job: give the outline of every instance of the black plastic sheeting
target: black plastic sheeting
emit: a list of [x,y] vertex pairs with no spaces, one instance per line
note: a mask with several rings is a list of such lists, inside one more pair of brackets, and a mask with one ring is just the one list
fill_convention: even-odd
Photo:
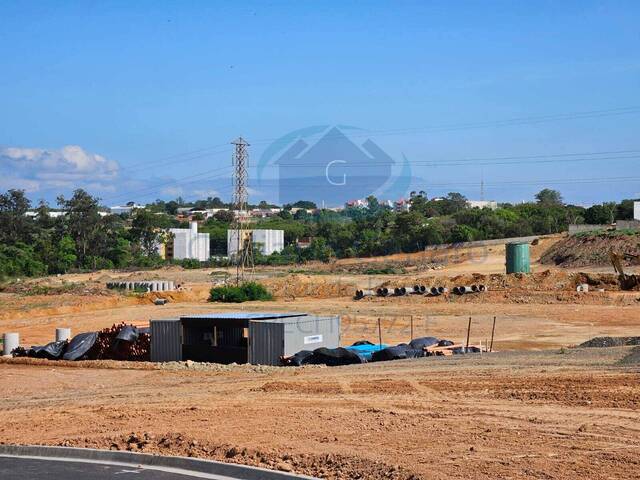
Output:
[[353,343],[351,346],[355,346],[370,345],[376,345],[371,342],[367,340],[361,340]]
[[63,356],[63,360],[76,360],[80,359],[88,353],[95,343],[98,337],[98,332],[88,332],[76,335],[70,342]]
[[313,351],[313,355],[308,363],[320,364],[324,364],[328,366],[337,366],[344,365],[365,363],[365,360],[356,353],[341,347],[331,349],[322,347]]
[[372,356],[372,361],[385,361],[412,358],[419,358],[424,356],[424,351],[421,349],[413,348],[409,345],[405,344],[401,344],[396,346],[390,347],[374,352]]
[[314,355],[313,351],[302,350],[286,360],[284,364],[291,366],[301,366],[308,363]]
[[[328,366],[333,366],[366,363],[365,359],[353,351],[340,347],[334,349],[320,348],[313,351],[302,350],[284,361],[284,365],[297,366],[308,364],[324,364]],[[373,352],[371,362],[416,358],[427,356],[424,348],[436,345],[442,347],[454,345],[451,340],[441,339],[434,337],[422,337],[411,340],[409,344],[404,343]],[[461,347],[451,350],[454,354],[477,353],[482,351],[477,347],[471,346],[467,348]],[[367,345],[375,345],[367,340],[361,340],[354,342],[352,346]]]
[[67,340],[63,341],[53,342],[47,344],[43,346],[32,346],[30,350],[27,352],[27,356],[37,358],[42,358],[51,360],[55,360],[60,359],[64,352],[67,345]]
[[119,341],[136,342],[139,336],[139,331],[137,327],[131,325],[127,325],[121,329],[117,336],[116,335],[116,340]]
[[440,340],[434,337],[421,337],[411,340],[409,346],[413,349],[420,349],[438,344]]

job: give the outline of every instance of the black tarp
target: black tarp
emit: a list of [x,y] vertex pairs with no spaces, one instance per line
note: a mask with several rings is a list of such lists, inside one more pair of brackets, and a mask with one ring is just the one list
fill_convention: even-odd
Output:
[[310,358],[308,363],[320,364],[324,364],[328,366],[335,366],[344,365],[365,363],[365,360],[356,353],[341,347],[333,349],[322,347],[313,351],[313,356]]
[[290,357],[285,361],[285,365],[294,366],[300,366],[305,364],[309,362],[314,355],[313,351],[303,350]]
[[39,358],[43,358],[51,360],[55,360],[60,359],[64,352],[67,345],[67,340],[63,341],[53,342],[47,344],[43,346],[33,346],[27,351],[27,356],[32,357]]
[[415,349],[420,349],[434,345],[438,344],[439,340],[434,337],[421,337],[412,340],[409,344],[410,348]]
[[396,346],[390,347],[374,352],[372,356],[372,361],[385,361],[402,359],[413,358],[418,358],[424,356],[424,353],[422,349],[415,349],[406,344],[401,344]]
[[136,342],[139,336],[139,332],[137,327],[130,325],[125,325],[120,331],[116,337],[116,341]]
[[373,343],[367,340],[361,340],[353,343],[352,346],[373,345],[374,345]]
[[450,340],[443,339],[438,342],[438,347],[445,347],[454,345],[454,342]]
[[62,358],[65,360],[78,360],[88,353],[95,343],[98,337],[98,332],[88,332],[76,335],[70,342]]

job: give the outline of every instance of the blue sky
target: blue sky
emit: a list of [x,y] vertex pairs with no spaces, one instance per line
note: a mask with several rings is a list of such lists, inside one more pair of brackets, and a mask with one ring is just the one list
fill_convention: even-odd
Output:
[[[478,199],[480,179],[486,181],[485,197],[502,201],[527,200],[544,185],[560,189],[568,201],[584,204],[640,196],[640,47],[640,3],[635,1],[433,2],[144,2],[24,2],[3,0],[0,11],[0,189],[27,188],[31,199],[52,198],[80,186],[103,198],[105,204],[218,194],[229,199],[230,141],[241,134],[251,142],[250,199],[277,201],[277,168],[267,167],[264,181],[258,185],[255,166],[270,142],[300,128],[321,125],[348,125],[362,128],[370,139],[399,161],[405,155],[411,166],[413,186],[434,196],[456,190]],[[522,159],[508,165],[496,158],[552,155],[541,162]]]

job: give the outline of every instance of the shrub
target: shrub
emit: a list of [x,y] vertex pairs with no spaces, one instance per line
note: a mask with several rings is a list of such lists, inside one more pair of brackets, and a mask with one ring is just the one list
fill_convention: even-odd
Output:
[[241,303],[247,301],[259,301],[272,300],[272,296],[263,285],[255,282],[246,282],[238,286],[227,285],[223,286],[215,287],[210,290],[210,294],[209,301],[214,302],[237,303]]

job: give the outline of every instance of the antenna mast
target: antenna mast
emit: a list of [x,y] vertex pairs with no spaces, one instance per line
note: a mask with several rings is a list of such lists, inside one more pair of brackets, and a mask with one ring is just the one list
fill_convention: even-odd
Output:
[[253,271],[254,266],[252,232],[247,227],[248,220],[247,207],[248,198],[247,185],[247,172],[248,156],[247,147],[250,145],[241,137],[231,142],[235,147],[232,163],[234,168],[233,186],[234,186],[233,202],[234,218],[231,226],[232,232],[232,238],[235,238],[237,249],[235,256],[236,272],[236,284],[238,285],[244,281],[246,271],[250,276]]

